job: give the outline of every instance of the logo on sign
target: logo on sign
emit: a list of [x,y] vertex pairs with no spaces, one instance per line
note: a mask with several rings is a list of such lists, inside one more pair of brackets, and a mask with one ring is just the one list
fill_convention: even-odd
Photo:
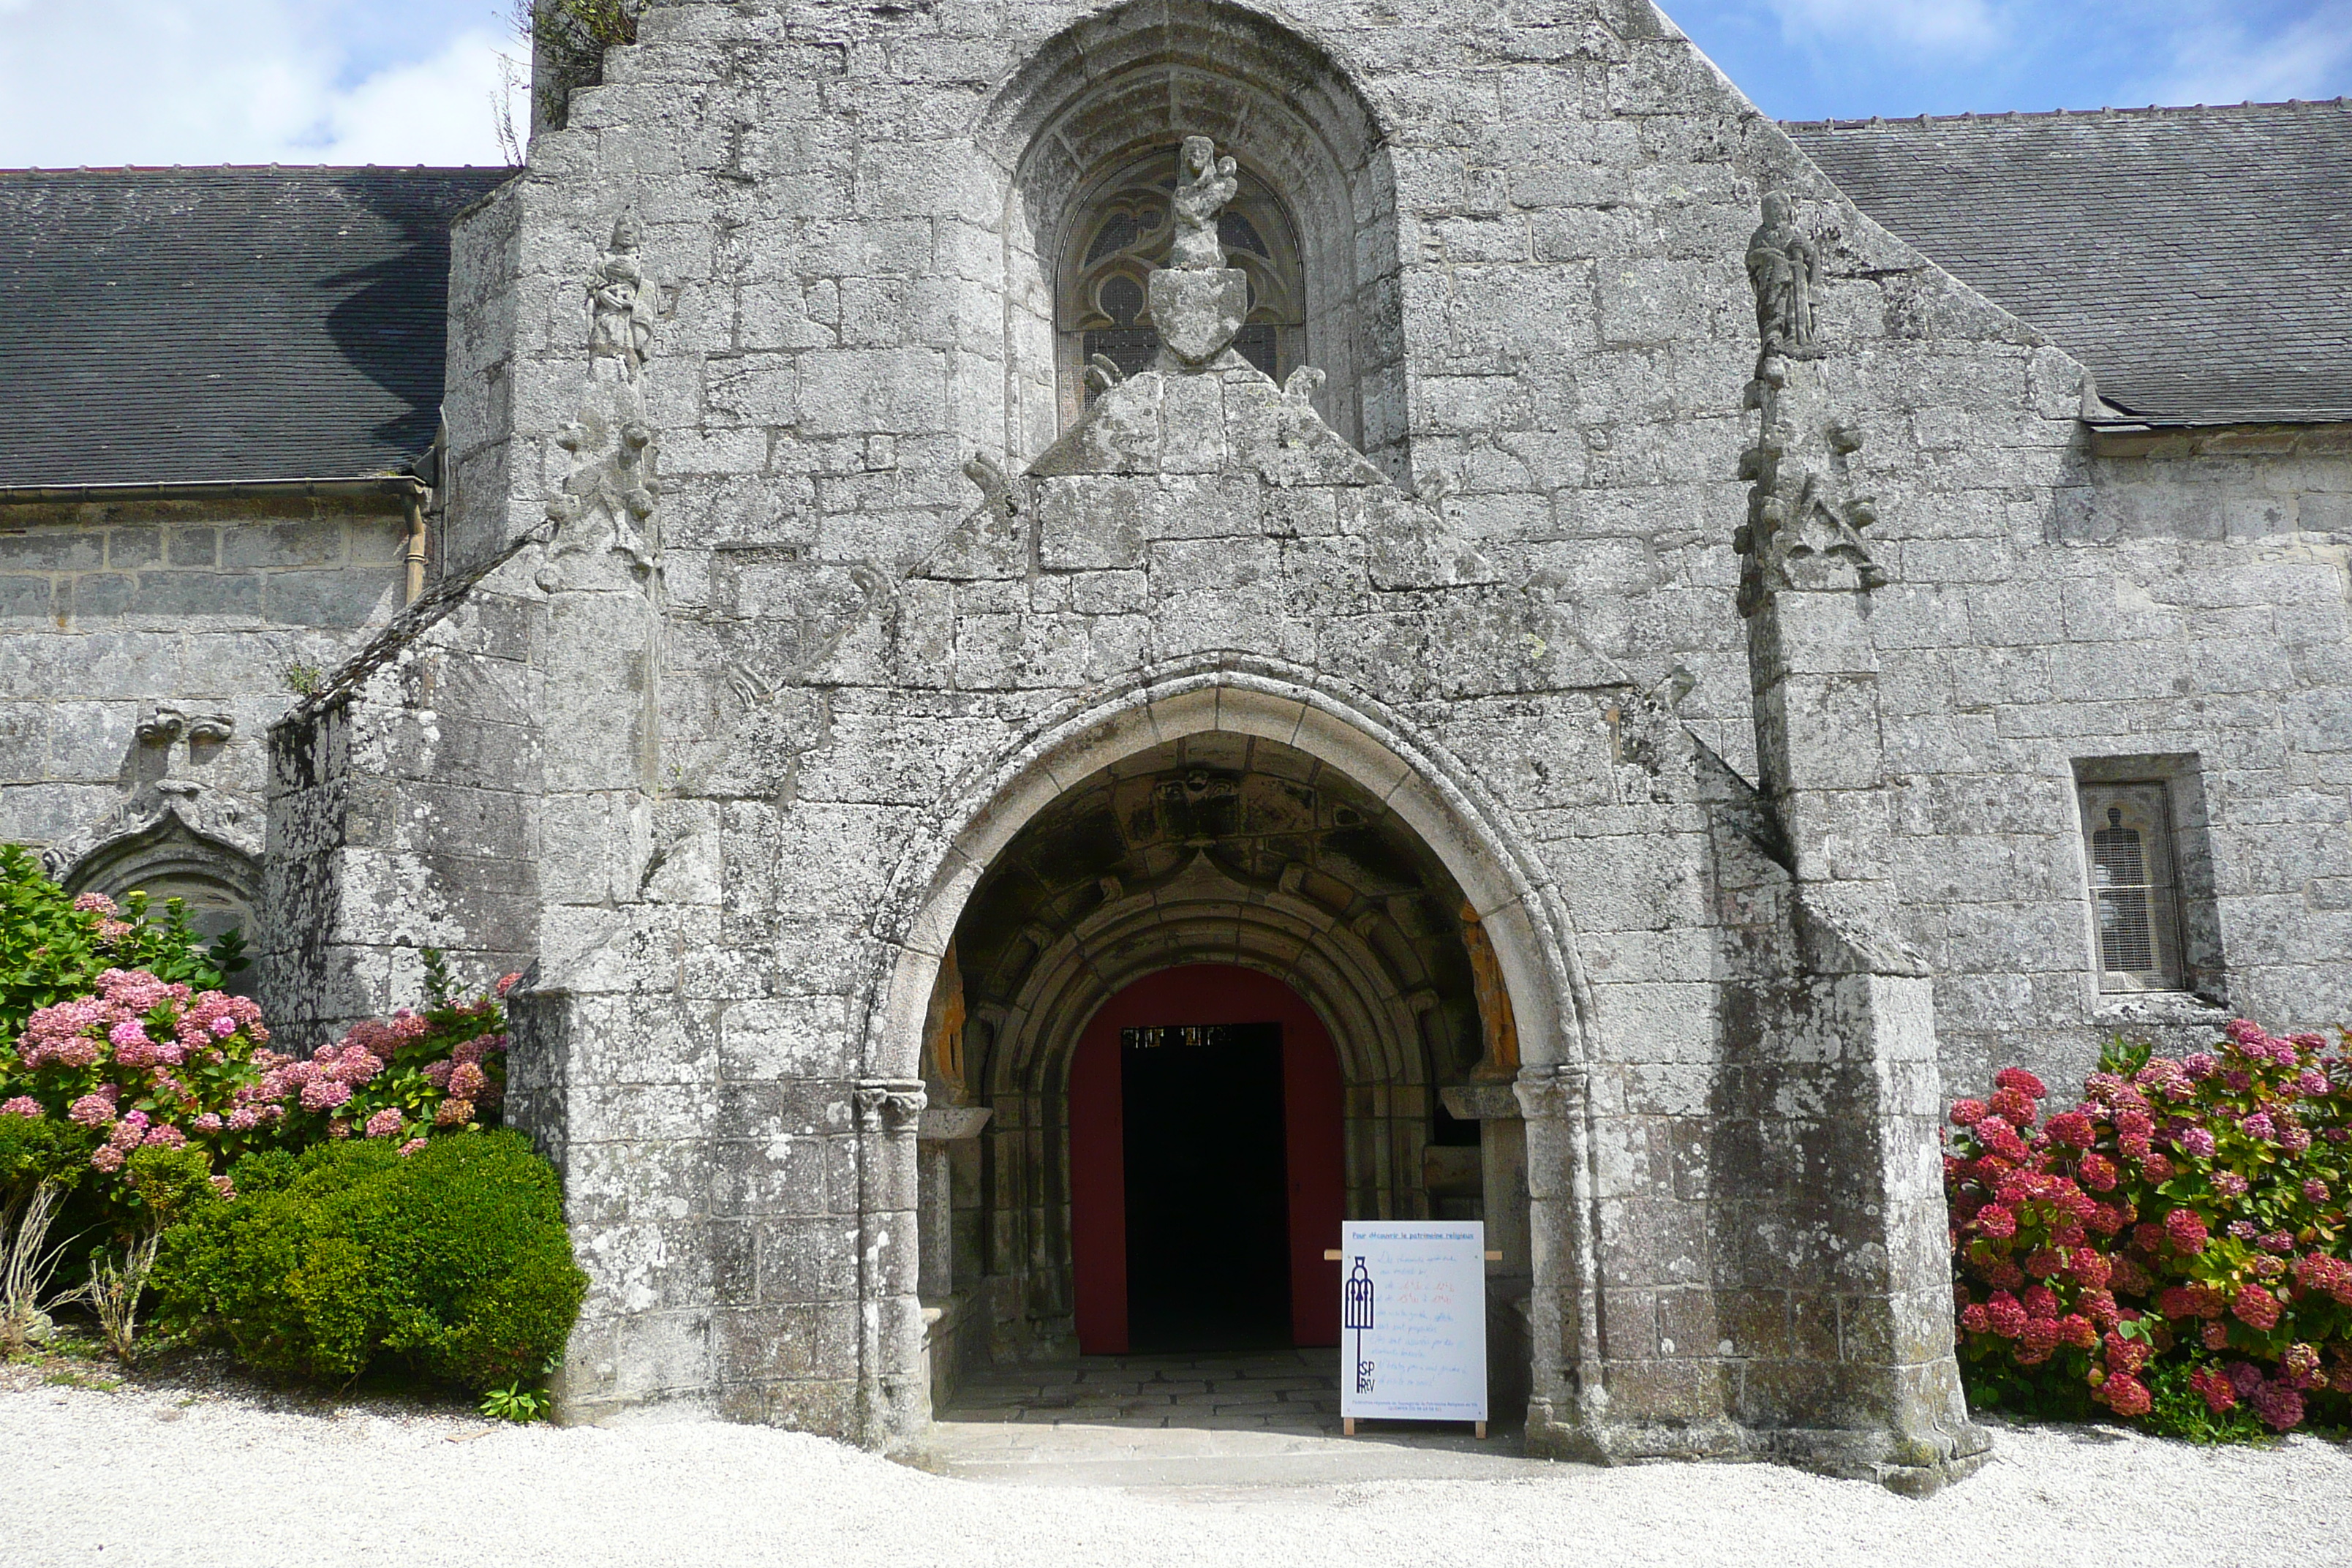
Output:
[[1374,1328],[1374,1286],[1362,1256],[1357,1256],[1349,1279],[1346,1283],[1343,1308],[1343,1328],[1356,1330],[1355,1388],[1357,1393],[1369,1393],[1374,1389],[1374,1363],[1362,1356],[1361,1331]]

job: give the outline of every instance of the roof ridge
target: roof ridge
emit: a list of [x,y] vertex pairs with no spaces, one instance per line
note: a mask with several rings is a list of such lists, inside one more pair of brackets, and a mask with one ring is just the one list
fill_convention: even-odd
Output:
[[2235,104],[2158,105],[2043,110],[1965,111],[1951,114],[1893,117],[1878,116],[1853,119],[1784,120],[1778,122],[1787,128],[1832,130],[1895,126],[1924,126],[1990,121],[2008,121],[2164,116],[2211,116],[2254,110],[2352,109],[2352,96],[2320,100],[2247,100]]

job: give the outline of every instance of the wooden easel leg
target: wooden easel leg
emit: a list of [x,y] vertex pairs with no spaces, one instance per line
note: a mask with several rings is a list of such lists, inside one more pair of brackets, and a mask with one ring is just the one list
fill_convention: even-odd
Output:
[[1343,1417],[1343,1435],[1351,1437],[1356,1435],[1356,1419],[1352,1417]]
[[1487,1436],[1487,1423],[1484,1421],[1474,1422],[1474,1433],[1475,1439],[1484,1441]]

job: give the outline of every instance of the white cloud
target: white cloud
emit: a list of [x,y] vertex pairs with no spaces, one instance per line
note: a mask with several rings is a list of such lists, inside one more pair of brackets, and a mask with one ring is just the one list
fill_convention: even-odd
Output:
[[[485,163],[501,162],[494,132],[494,105],[499,87],[498,58],[509,44],[483,28],[458,35],[432,58],[384,70],[331,98],[325,120],[329,133],[327,163]],[[524,92],[517,92],[514,110],[519,118],[528,118]]]
[[2002,41],[2008,31],[2005,20],[1987,0],[1768,0],[1787,36],[1842,51],[1855,45],[1882,48],[1890,46],[1929,47],[1979,54]]
[[340,7],[290,0],[0,0],[0,166],[268,163],[500,163],[493,117],[499,51],[509,47],[488,22],[430,46],[429,57],[357,74],[334,33]]
[[2216,18],[2182,27],[2170,42],[2171,69],[2146,83],[2145,101],[2169,104],[2218,104],[2332,97],[2352,61],[2352,13],[2325,7],[2282,31],[2262,38],[2250,37],[2239,24]]

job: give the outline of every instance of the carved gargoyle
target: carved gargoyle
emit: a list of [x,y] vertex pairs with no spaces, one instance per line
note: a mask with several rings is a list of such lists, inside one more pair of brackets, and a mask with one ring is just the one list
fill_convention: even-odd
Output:
[[993,513],[1001,521],[1009,522],[1024,510],[1024,500],[1018,482],[1007,475],[1002,466],[985,453],[976,452],[962,466],[962,473],[982,492],[984,509]]

